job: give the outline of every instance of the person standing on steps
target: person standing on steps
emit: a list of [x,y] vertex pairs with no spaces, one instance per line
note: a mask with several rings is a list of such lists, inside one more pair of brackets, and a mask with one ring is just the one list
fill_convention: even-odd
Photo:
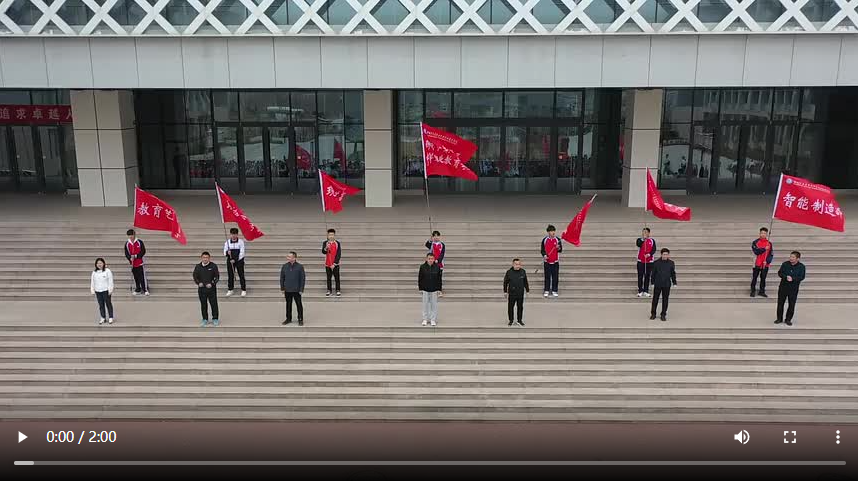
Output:
[[[434,257],[442,278],[444,267],[444,259],[446,252],[446,248],[445,243],[441,241],[441,233],[437,230],[433,230],[431,239],[426,241],[425,246]],[[443,291],[439,291],[439,296],[443,298]]]
[[126,233],[128,237],[128,241],[126,242],[124,252],[126,258],[130,263],[135,285],[134,295],[138,295],[142,294],[146,296],[150,295],[145,274],[144,257],[146,253],[145,245],[142,240],[136,237],[136,233],[133,229],[129,229]]
[[332,296],[332,276],[335,281],[336,296],[341,297],[340,265],[341,253],[341,245],[340,241],[336,239],[336,230],[332,228],[327,230],[327,239],[322,244],[322,253],[325,254],[325,263],[327,288],[326,297]]
[[[759,237],[751,243],[751,248],[755,257],[750,290],[750,297],[755,297],[757,294],[762,297],[767,298],[766,289],[766,280],[770,265],[773,259],[773,244],[767,239],[769,230],[765,227],[761,227],[759,231]],[[758,277],[760,282],[760,287],[758,292],[756,288]]]
[[433,253],[428,253],[425,258],[425,262],[420,266],[418,274],[418,288],[422,294],[422,326],[426,326],[430,324],[434,328],[437,324],[438,299],[439,294],[442,290],[442,278],[440,266],[435,261],[435,257]]
[[525,269],[522,268],[522,264],[519,258],[515,258],[512,262],[512,266],[506,273],[504,277],[503,286],[504,292],[508,300],[508,326],[512,326],[514,321],[514,307],[517,306],[517,321],[520,326],[524,327],[523,316],[523,305],[525,293],[529,293],[529,285]]
[[303,326],[304,314],[302,300],[302,296],[305,286],[306,276],[303,266],[297,262],[297,252],[291,251],[287,256],[287,261],[282,267],[280,273],[280,288],[284,295],[286,303],[286,319],[282,322],[283,326],[292,323],[292,305],[294,300],[297,310],[297,321],[299,326]]
[[226,293],[226,297],[232,296],[234,291],[236,270],[240,279],[241,297],[246,297],[247,293],[246,289],[245,266],[245,241],[238,236],[239,232],[238,228],[230,228],[230,236],[226,241],[224,245],[224,253],[226,260],[228,271],[228,289]]
[[662,307],[660,317],[660,321],[666,321],[671,286],[677,286],[675,267],[674,261],[670,260],[670,250],[666,248],[661,248],[661,258],[653,263],[651,273],[651,281],[653,285],[653,295],[652,299],[650,320],[655,320],[656,316],[656,312],[660,296],[662,299]]
[[[781,280],[778,291],[777,313],[777,317],[774,323],[777,324],[784,323],[788,326],[793,326],[792,320],[794,315],[800,283],[805,279],[806,273],[806,269],[804,264],[800,262],[801,254],[797,251],[792,251],[789,256],[789,260],[784,262],[777,273]],[[785,302],[789,303],[785,318],[783,311]]]
[[219,271],[217,266],[211,260],[210,252],[205,251],[200,255],[201,262],[195,266],[193,273],[193,279],[198,288],[198,295],[201,307],[201,327],[207,326],[209,319],[208,305],[211,304],[212,324],[216,328],[219,324],[219,311],[218,307],[216,285],[219,279]]
[[546,229],[547,234],[543,239],[541,243],[541,254],[543,258],[544,276],[544,292],[543,296],[547,298],[550,295],[554,297],[558,297],[559,273],[559,255],[562,251],[562,242],[560,238],[556,236],[556,228],[552,225],[548,225]]
[[91,275],[91,293],[95,295],[99,308],[100,318],[99,325],[104,324],[106,319],[109,324],[114,324],[114,311],[111,297],[114,290],[114,280],[112,271],[106,265],[104,258],[97,258],[95,262],[95,268]]
[[646,226],[642,231],[642,236],[636,240],[636,246],[638,247],[637,262],[637,270],[638,290],[637,297],[650,297],[649,290],[651,271],[652,266],[655,261],[656,243],[654,239],[650,237],[651,230]]

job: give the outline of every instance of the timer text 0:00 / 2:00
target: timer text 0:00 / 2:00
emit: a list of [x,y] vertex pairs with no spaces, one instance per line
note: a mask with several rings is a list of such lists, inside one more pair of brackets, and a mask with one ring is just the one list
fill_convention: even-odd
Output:
[[46,441],[49,443],[72,443],[84,441],[90,443],[98,443],[103,442],[108,443],[112,443],[116,441],[116,431],[82,431],[80,434],[80,438],[76,441],[75,437],[76,435],[74,431],[46,431]]

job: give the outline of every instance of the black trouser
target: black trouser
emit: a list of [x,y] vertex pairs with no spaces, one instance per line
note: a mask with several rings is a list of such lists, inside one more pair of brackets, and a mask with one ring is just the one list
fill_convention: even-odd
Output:
[[649,292],[649,288],[650,280],[651,275],[652,263],[645,263],[638,261],[637,265],[638,293]]
[[202,287],[197,288],[200,302],[202,320],[209,320],[208,309],[208,304],[211,304],[212,319],[219,319],[219,313],[216,288],[214,286],[210,288]]
[[559,262],[551,264],[544,261],[544,291],[554,292],[558,292],[559,276]]
[[518,305],[517,306],[517,319],[522,322],[523,318],[523,308],[524,296],[520,294],[512,295],[511,293],[508,298],[508,316],[509,322],[513,322],[515,318],[514,317],[514,306]]
[[[100,318],[107,318],[105,317],[114,318],[114,312],[111,297],[108,291],[104,291],[95,293],[99,308]],[[107,317],[105,314],[105,306],[107,311]]]
[[332,267],[326,267],[327,291],[332,291],[332,276],[335,281],[336,291],[340,291],[341,282],[340,281],[340,269],[339,265]]
[[245,267],[245,263],[244,259],[235,261],[234,266],[232,261],[228,259],[227,261],[228,277],[228,281],[227,286],[230,291],[234,289],[235,285],[235,271],[237,270],[241,288],[242,291],[246,291]]
[[760,282],[760,287],[759,292],[764,294],[766,287],[766,278],[768,273],[769,267],[758,267],[754,266],[751,283],[751,291],[755,291],[758,277]]
[[289,321],[292,319],[292,306],[293,300],[295,301],[297,308],[298,321],[303,321],[303,307],[301,293],[297,292],[285,292],[286,308],[286,320]]
[[654,291],[653,294],[651,310],[651,315],[655,317],[660,295],[662,298],[662,304],[661,315],[666,316],[669,304],[670,286],[663,287],[655,286],[653,288]]
[[147,290],[144,268],[142,265],[138,267],[132,267],[132,274],[134,278],[135,284],[135,292],[146,292]]
[[[777,320],[784,321],[791,321],[794,315],[796,300],[797,302],[798,289],[793,287],[788,287],[781,284],[778,290],[777,315]],[[783,313],[785,301],[789,303],[785,319]]]

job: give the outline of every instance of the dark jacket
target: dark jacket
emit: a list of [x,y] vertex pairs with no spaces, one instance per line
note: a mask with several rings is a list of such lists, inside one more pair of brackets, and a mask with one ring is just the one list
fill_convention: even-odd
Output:
[[[335,239],[336,247],[337,247],[335,257],[333,260],[333,264],[339,264],[341,259],[341,254],[342,250],[340,241]],[[326,238],[322,243],[321,252],[326,255],[328,254],[328,241]]]
[[651,282],[653,286],[662,288],[677,284],[676,280],[675,265],[673,260],[664,260],[660,258],[654,262],[653,262],[651,270]]
[[441,291],[442,289],[442,284],[441,269],[437,262],[432,264],[431,267],[426,261],[419,267],[418,280],[418,286],[420,291],[432,292]]
[[517,270],[511,267],[506,273],[504,277],[503,286],[504,292],[509,294],[510,297],[519,297],[523,296],[525,292],[529,292],[529,286],[525,268]]
[[283,291],[292,293],[304,291],[306,278],[304,269],[302,265],[296,261],[294,264],[287,263],[283,264],[280,274],[280,287]]
[[211,261],[204,267],[201,262],[195,266],[193,273],[193,278],[194,282],[198,287],[200,283],[206,285],[211,284],[213,288],[219,280],[219,271],[217,265]]
[[[789,261],[785,261],[781,266],[778,272],[778,275],[781,279],[780,287],[785,288],[790,288],[798,290],[800,283],[805,279],[806,273],[806,269],[804,263],[798,262],[793,266]],[[794,279],[791,281],[787,281],[787,276],[790,276]]]

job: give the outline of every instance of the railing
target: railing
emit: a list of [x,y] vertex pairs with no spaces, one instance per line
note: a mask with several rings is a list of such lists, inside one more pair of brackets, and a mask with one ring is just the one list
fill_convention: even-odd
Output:
[[0,0],[0,36],[175,36],[372,35],[556,35],[724,33],[797,33],[858,32],[858,0],[377,0]]

